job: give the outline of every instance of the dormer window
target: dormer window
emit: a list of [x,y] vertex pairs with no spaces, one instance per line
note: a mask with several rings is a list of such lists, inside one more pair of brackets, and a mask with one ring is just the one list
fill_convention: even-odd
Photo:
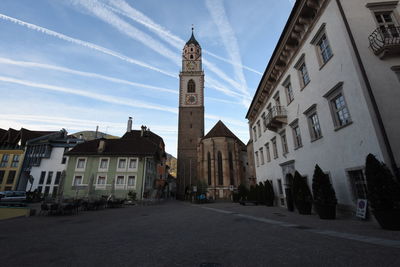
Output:
[[190,79],[188,83],[187,90],[188,93],[194,93],[195,91],[195,81],[194,83],[193,79]]

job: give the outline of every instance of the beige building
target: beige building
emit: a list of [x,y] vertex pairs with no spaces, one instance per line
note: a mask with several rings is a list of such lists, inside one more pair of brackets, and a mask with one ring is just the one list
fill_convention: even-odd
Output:
[[208,197],[215,199],[230,199],[233,191],[237,190],[238,185],[242,183],[247,183],[245,173],[247,156],[246,145],[239,139],[226,127],[222,121],[218,121],[216,125],[200,140],[198,147],[198,178],[208,185]]
[[400,104],[400,54],[399,1],[351,0],[297,0],[261,80],[247,114],[253,146],[257,181],[272,180],[279,205],[286,206],[285,187],[291,186],[285,176],[297,170],[307,178],[310,187],[315,163],[330,175],[340,206],[354,209],[356,200],[366,197],[364,166],[366,157],[370,152],[387,164],[398,175],[400,160]]

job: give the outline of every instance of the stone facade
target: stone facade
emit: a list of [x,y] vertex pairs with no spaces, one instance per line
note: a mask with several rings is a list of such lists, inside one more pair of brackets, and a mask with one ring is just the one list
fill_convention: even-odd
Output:
[[231,199],[232,192],[237,190],[238,185],[247,183],[246,179],[245,170],[247,156],[246,147],[220,120],[199,143],[198,150],[199,167],[198,172],[199,179],[208,185],[208,197],[215,199]]

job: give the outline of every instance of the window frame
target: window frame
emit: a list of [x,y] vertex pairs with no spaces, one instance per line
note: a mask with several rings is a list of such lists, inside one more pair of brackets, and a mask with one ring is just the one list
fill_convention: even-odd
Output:
[[257,141],[257,131],[256,126],[253,126],[252,130],[253,128],[253,133],[254,141]]
[[265,145],[267,158],[267,162],[271,162],[270,148],[269,143],[268,141]]
[[[323,136],[321,124],[319,118],[317,111],[317,106],[318,105],[314,104],[306,110],[303,114],[305,115],[307,119],[307,123],[309,130],[311,142],[313,142],[322,138]],[[315,136],[313,120],[311,119],[314,115],[316,116],[318,124],[319,132],[320,132],[318,136],[316,134]]]
[[[118,157],[117,162],[116,170],[119,171],[121,171],[126,172],[126,171],[128,167],[128,161],[127,157]],[[125,167],[121,168],[120,167],[120,162],[121,160],[125,160]]]
[[275,159],[279,158],[279,156],[277,144],[277,138],[275,137],[274,136],[271,140],[272,147],[273,153],[273,158]]
[[[72,186],[80,186],[84,185],[83,183],[84,179],[83,181],[84,177],[84,174],[74,174],[74,176],[72,182]],[[74,183],[76,182],[76,179],[77,177],[81,177],[81,183],[79,184]]]
[[262,146],[259,150],[260,154],[260,161],[261,165],[264,165],[265,164],[265,160],[264,155],[263,148]]
[[3,154],[2,157],[1,161],[0,162],[0,167],[7,167],[10,157],[10,154],[6,153],[7,154]]
[[[110,158],[108,157],[103,157],[99,158],[98,172],[99,171],[108,171],[110,163]],[[103,160],[107,160],[106,168],[102,168],[101,165],[101,164]]]
[[[106,189],[107,183],[107,174],[101,173],[102,174],[97,174],[95,187],[97,188],[95,189]],[[104,184],[100,184],[99,182],[99,178],[101,177],[104,177]]]
[[289,153],[288,142],[287,143],[286,129],[282,130],[279,134],[281,139],[282,149],[282,154],[285,155]]
[[[320,70],[327,64],[334,55],[332,48],[331,43],[329,40],[326,29],[326,23],[323,23],[318,30],[311,42],[312,45],[315,46],[318,61],[320,66]],[[325,36],[325,38],[327,45],[324,50],[322,50],[320,45]],[[323,55],[325,50],[326,52],[328,48],[329,54],[330,52],[329,57],[325,59],[324,55]]]
[[[136,175],[128,175],[127,180],[127,188],[132,189],[136,189]],[[134,180],[134,181],[133,185],[129,185],[129,180],[132,176]]]
[[[295,151],[303,146],[303,142],[302,140],[300,127],[298,121],[298,119],[296,119],[291,123],[289,124],[292,130],[293,140],[294,146]],[[296,130],[294,129],[298,129],[298,136],[296,131]],[[298,140],[297,136],[298,137],[300,138]]]
[[19,164],[21,156],[20,154],[14,154],[12,159],[10,167],[15,168],[17,168]]
[[[324,99],[325,97],[327,99],[330,110],[334,128],[335,130],[336,131],[345,127],[353,123],[351,115],[343,90],[343,82],[340,82],[337,84],[324,95]],[[347,113],[347,121],[345,124],[341,125],[341,121],[338,117],[338,112],[339,112],[344,109],[346,109]],[[342,96],[344,105],[342,109],[338,110],[336,107],[336,103],[335,101],[338,97],[340,95]]]
[[[294,67],[297,71],[299,78],[301,90],[303,90],[311,81],[310,73],[309,73],[305,59],[305,54],[303,53],[298,60]],[[302,70],[302,66],[304,66],[306,71],[306,73],[307,75],[304,74]],[[306,82],[304,77],[306,76],[308,77],[308,81]]]
[[[84,171],[86,169],[87,159],[86,157],[78,157],[76,161],[76,164],[75,171]],[[80,168],[78,167],[80,160],[84,160],[84,164],[83,168]]]
[[[126,181],[126,175],[120,174],[116,174],[115,179],[114,185],[115,183],[115,189],[125,189]],[[121,184],[118,183],[118,178],[121,178],[119,177],[123,177],[123,183]]]
[[[136,157],[129,157],[128,159],[128,163],[127,167],[128,171],[137,171],[139,162],[139,159]],[[136,166],[134,168],[130,168],[131,162],[131,160],[135,160],[136,162]]]
[[[293,87],[291,82],[291,78],[290,75],[289,75],[282,84],[282,85],[285,89],[287,104],[287,106],[293,102],[295,98],[294,97],[294,92]],[[291,92],[290,94],[289,89],[289,87]]]
[[255,151],[256,161],[256,166],[259,167],[260,166],[259,162],[259,158],[258,151]]

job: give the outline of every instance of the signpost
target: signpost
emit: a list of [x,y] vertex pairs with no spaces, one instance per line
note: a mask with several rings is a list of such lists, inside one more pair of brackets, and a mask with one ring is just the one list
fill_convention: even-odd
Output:
[[361,219],[366,219],[367,211],[367,200],[365,199],[357,199],[357,204],[356,217],[363,218]]

